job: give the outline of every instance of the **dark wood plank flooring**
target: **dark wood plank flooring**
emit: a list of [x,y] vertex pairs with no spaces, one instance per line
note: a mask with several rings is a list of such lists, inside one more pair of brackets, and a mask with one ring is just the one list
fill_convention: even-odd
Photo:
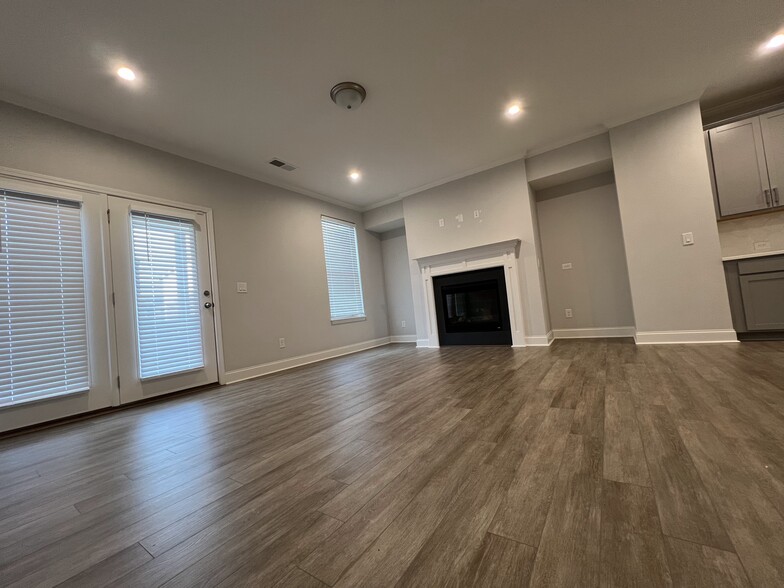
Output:
[[558,341],[549,348],[454,348],[418,350],[404,344],[386,347],[218,389],[204,391],[0,440],[0,585],[5,586],[542,586],[784,586],[784,342],[762,342],[726,345],[636,347],[627,340]]

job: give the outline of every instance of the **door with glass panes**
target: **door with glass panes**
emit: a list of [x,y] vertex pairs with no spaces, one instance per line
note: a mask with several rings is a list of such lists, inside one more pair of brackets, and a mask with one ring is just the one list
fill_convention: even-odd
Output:
[[213,293],[210,273],[206,218],[204,213],[110,196],[109,201],[112,267],[118,372],[121,404],[166,393],[212,383],[218,381]]
[[91,192],[75,190],[3,176],[0,180],[0,432],[118,404],[117,391],[112,382],[110,288],[107,266],[109,256],[108,229],[106,217],[107,196]]

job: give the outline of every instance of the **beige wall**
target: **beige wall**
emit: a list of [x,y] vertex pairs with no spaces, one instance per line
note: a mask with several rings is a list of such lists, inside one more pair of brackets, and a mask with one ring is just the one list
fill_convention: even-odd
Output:
[[[724,277],[699,106],[696,101],[612,129],[610,133],[617,189],[637,332],[731,330],[732,326]],[[695,245],[682,247],[681,235],[693,231]]]
[[[0,165],[212,208],[214,213],[225,361],[227,370],[236,370],[304,354],[383,337],[388,335],[380,239],[363,228],[359,213],[69,123],[0,102]],[[367,321],[332,326],[330,321],[320,222],[321,213],[357,222],[361,266]],[[236,281],[247,281],[249,294],[236,294]],[[278,337],[286,337],[287,348],[278,349]]]
[[[534,210],[533,194],[529,189],[524,162],[520,160],[427,190],[404,199],[403,204],[408,245],[418,340],[427,338],[424,322],[424,300],[418,266],[414,259],[514,239],[522,240],[519,262],[523,296],[523,312],[526,337],[543,337],[549,330],[542,274],[537,265],[537,239]],[[472,213],[476,209],[481,210],[481,217],[475,220]],[[455,217],[462,212],[464,221],[460,224]],[[444,218],[445,225],[442,229],[438,224],[439,218]]]
[[[381,234],[381,244],[389,331],[389,335],[412,337],[416,335],[416,327],[414,314],[408,252],[406,241],[406,234],[404,229],[397,229]],[[402,322],[407,323],[403,327]]]
[[[618,327],[633,327],[634,321],[619,210],[613,176],[610,172],[582,180],[537,192],[537,209],[551,323],[552,329],[588,329]],[[568,308],[572,309],[574,318],[566,318],[564,310]],[[572,263],[572,270],[562,270],[564,263]]]

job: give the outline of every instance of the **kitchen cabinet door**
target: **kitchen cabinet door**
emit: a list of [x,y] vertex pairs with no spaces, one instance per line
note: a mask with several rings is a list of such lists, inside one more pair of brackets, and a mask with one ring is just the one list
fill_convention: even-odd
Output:
[[773,330],[784,330],[784,272],[770,272],[740,276],[740,283],[743,300],[743,305],[748,331]]
[[769,183],[759,116],[715,128],[710,131],[710,138],[719,208],[721,217],[768,208],[770,204]]
[[761,126],[767,165],[774,206],[784,206],[784,196],[781,192],[784,188],[784,109],[760,115]]

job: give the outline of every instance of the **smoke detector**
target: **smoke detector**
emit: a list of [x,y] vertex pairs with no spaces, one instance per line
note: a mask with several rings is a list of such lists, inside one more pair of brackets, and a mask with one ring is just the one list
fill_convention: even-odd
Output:
[[333,87],[330,92],[331,99],[340,107],[347,110],[356,110],[364,101],[367,95],[364,87],[357,83],[353,82],[341,82]]

